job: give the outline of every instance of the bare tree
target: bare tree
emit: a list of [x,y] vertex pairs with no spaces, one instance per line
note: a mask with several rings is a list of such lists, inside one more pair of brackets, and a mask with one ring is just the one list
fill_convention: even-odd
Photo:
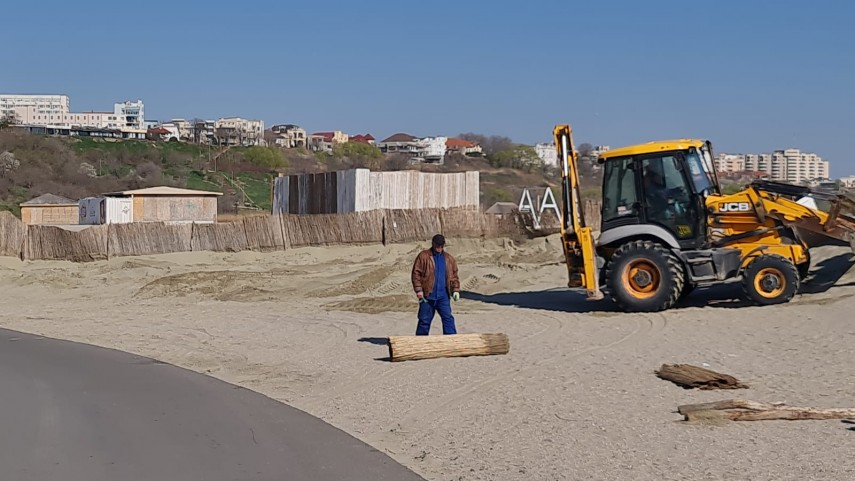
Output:
[[514,143],[509,137],[503,136],[488,136],[471,132],[469,133],[461,133],[458,137],[468,141],[476,142],[481,146],[483,151],[486,156],[491,156],[503,151],[509,150],[514,148]]
[[192,136],[193,142],[198,143],[203,143],[203,140],[207,140],[207,122],[204,120],[199,118],[195,118],[190,121],[192,132]]
[[8,113],[0,117],[0,130],[7,129],[18,124],[19,123],[17,117],[14,113]]

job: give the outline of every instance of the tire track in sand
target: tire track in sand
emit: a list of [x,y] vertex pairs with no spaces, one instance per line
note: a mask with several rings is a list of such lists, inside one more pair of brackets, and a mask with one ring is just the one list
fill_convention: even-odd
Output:
[[[413,372],[419,369],[418,363],[402,363],[391,367],[385,364],[381,364],[366,370],[361,374],[338,388],[325,391],[317,394],[314,398],[335,400],[360,390],[372,389],[388,380],[411,376]],[[542,315],[549,322],[545,323],[543,328],[520,339],[527,340],[543,337],[553,337],[566,328],[566,324],[557,315]]]
[[617,340],[606,344],[585,349],[569,355],[565,354],[557,354],[532,364],[528,367],[494,376],[477,383],[460,387],[450,391],[445,395],[431,402],[428,407],[422,406],[410,410],[395,424],[399,427],[409,425],[419,418],[424,419],[444,409],[450,404],[454,403],[474,392],[492,387],[511,378],[519,376],[531,371],[554,363],[559,359],[573,359],[590,353],[612,349],[633,340],[639,340],[664,329],[666,324],[664,316],[653,316],[635,317],[634,321],[636,325],[633,331]]

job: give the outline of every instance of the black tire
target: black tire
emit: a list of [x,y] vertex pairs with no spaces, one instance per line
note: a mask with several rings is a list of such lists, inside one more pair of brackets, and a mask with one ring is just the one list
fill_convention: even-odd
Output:
[[807,262],[801,264],[797,266],[800,281],[802,281],[808,276],[811,265],[811,258],[810,253],[806,251]]
[[743,290],[746,298],[760,305],[769,305],[785,303],[791,300],[797,292],[800,284],[800,276],[797,268],[790,260],[778,255],[761,255],[753,260],[747,267],[743,275]]
[[632,241],[621,246],[615,251],[607,267],[606,280],[611,296],[621,309],[627,312],[655,312],[671,308],[676,304],[685,285],[683,264],[671,251],[659,244],[649,241]]
[[695,290],[696,286],[696,285],[689,282],[684,282],[684,284],[683,288],[680,293],[679,298],[678,300],[682,300],[686,298]]
[[810,263],[808,262],[797,266],[798,276],[799,274],[799,279],[802,281],[808,276],[810,267]]
[[[805,254],[807,258],[806,262],[796,266],[798,271],[800,281],[802,281],[808,276],[811,265],[811,258],[810,253],[805,247]],[[793,229],[787,227],[783,232],[783,239],[785,244],[796,245],[803,245],[802,241],[799,241]]]

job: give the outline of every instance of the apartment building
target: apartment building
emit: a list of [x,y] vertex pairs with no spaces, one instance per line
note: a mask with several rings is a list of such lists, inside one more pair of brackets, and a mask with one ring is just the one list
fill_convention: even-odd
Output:
[[330,132],[316,132],[311,135],[314,137],[321,137],[327,142],[333,144],[341,144],[349,142],[349,135],[344,133],[341,131],[334,131]]
[[757,154],[716,154],[715,163],[718,171],[727,173],[744,172],[760,172],[772,180],[798,184],[807,182],[817,179],[829,179],[829,162],[814,153],[803,153],[799,149],[790,149],[776,150],[771,153]]
[[127,129],[140,130],[145,129],[144,108],[144,103],[140,100],[134,101],[128,101],[114,104],[113,116],[115,117],[117,127],[121,129]]
[[842,177],[840,180],[842,185],[847,188],[855,188],[855,175],[849,175],[851,176]]
[[405,133],[397,133],[378,143],[378,147],[383,153],[394,154],[398,154],[415,155],[415,153],[418,149],[416,137]]
[[193,139],[194,125],[185,119],[172,119],[167,122],[162,123],[161,126],[170,130],[173,128],[177,130],[179,139],[185,141]]
[[442,164],[448,149],[447,144],[448,138],[443,136],[418,138],[408,134],[402,133],[397,133],[385,139],[377,144],[379,149],[384,153],[391,154],[402,154],[408,156],[411,162],[421,162]]
[[746,170],[746,156],[741,154],[720,154],[714,159],[716,170],[720,172],[742,172]]
[[280,147],[288,148],[307,147],[307,133],[305,129],[295,124],[281,124],[279,125],[274,125],[271,129],[272,136],[271,137],[272,143]]
[[214,130],[219,145],[228,145],[253,146],[264,145],[264,122],[261,120],[249,120],[238,117],[219,118],[214,124]]
[[315,152],[324,152],[331,153],[335,145],[342,144],[349,142],[349,135],[344,133],[341,131],[333,131],[331,132],[315,132],[308,137],[308,148]]
[[447,137],[440,136],[438,137],[428,137],[416,140],[416,144],[419,149],[418,156],[413,160],[429,163],[443,164],[447,149]]
[[217,121],[196,119],[192,123],[192,141],[196,143],[207,144],[213,144],[217,143],[215,126]]
[[47,117],[60,115],[69,113],[69,97],[66,95],[29,95],[7,94],[0,94],[0,117],[13,117],[17,122],[22,123],[21,119],[17,118],[19,112],[25,112],[31,115],[43,116]]
[[69,97],[65,95],[22,95],[0,94],[0,116],[10,116],[18,123],[23,125],[65,127],[86,127],[102,129],[108,129],[145,130],[144,103],[140,100],[135,102],[127,101],[120,103],[115,103],[113,111],[70,112],[70,106]]

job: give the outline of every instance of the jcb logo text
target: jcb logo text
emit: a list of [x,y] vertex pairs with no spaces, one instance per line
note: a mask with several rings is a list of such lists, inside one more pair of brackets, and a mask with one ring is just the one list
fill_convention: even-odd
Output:
[[747,212],[751,210],[750,204],[746,202],[733,202],[731,203],[725,203],[720,205],[720,212]]

